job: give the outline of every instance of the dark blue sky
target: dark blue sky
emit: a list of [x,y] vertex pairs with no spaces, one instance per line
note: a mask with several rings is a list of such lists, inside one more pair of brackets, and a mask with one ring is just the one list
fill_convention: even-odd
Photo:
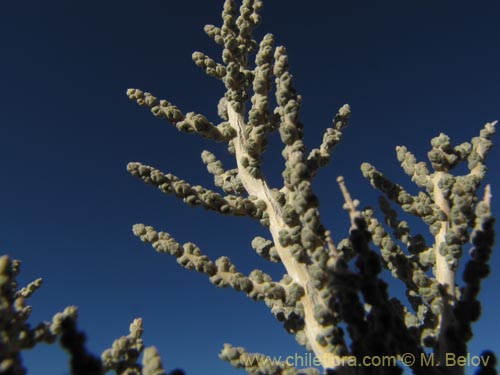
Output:
[[[225,161],[224,147],[192,135],[183,134],[126,99],[126,88],[141,88],[178,105],[185,112],[202,112],[215,122],[218,98],[224,93],[222,84],[207,76],[191,62],[191,53],[198,49],[217,59],[221,51],[202,31],[206,23],[219,24],[223,1],[109,0],[3,2],[0,8],[1,57],[0,62],[0,158],[3,178],[0,188],[0,250],[23,261],[22,284],[43,276],[45,284],[31,301],[34,307],[32,323],[38,322],[73,304],[80,307],[79,326],[87,332],[89,349],[98,354],[116,338],[127,333],[129,324],[137,315],[144,318],[146,345],[157,345],[167,370],[182,366],[190,375],[241,374],[216,357],[224,342],[269,355],[287,355],[304,352],[274,319],[264,304],[255,303],[237,292],[214,288],[203,275],[181,269],[172,258],[157,253],[132,235],[131,226],[139,221],[170,233],[180,242],[194,241],[211,259],[227,254],[244,274],[261,267],[279,279],[283,270],[263,262],[250,247],[252,237],[266,232],[250,219],[225,217],[187,206],[128,175],[125,164],[135,160],[175,174],[191,183],[212,187],[212,180],[201,161],[200,153],[207,148]],[[395,145],[407,145],[420,159],[424,159],[432,137],[444,131],[457,145],[477,135],[485,122],[499,119],[500,56],[499,1],[478,2],[414,0],[404,1],[307,1],[267,0],[258,36],[273,32],[278,43],[287,46],[297,89],[304,98],[302,114],[308,148],[317,147],[339,106],[350,103],[353,114],[343,142],[334,152],[331,165],[315,179],[325,225],[334,230],[336,241],[345,236],[349,223],[334,179],[343,174],[352,193],[364,205],[376,205],[377,194],[359,172],[361,162],[369,160],[393,180],[416,192],[395,158]],[[496,252],[492,260],[493,275],[485,281],[482,293],[483,320],[474,326],[476,334],[469,349],[473,355],[488,347],[500,353],[496,316],[500,307],[495,289],[500,282],[500,256]],[[58,347],[41,346],[24,355],[32,375],[64,374],[67,368],[66,358]],[[494,214],[499,214],[499,148],[490,152],[487,182],[492,184]],[[282,166],[279,141],[271,142],[277,147],[266,155],[266,173],[272,183],[279,184]],[[397,293],[399,283],[391,283],[391,288]]]

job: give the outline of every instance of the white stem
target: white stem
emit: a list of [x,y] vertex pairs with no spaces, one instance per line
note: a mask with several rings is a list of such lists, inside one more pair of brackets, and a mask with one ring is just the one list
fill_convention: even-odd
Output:
[[434,200],[439,209],[445,213],[446,219],[441,222],[441,226],[439,231],[435,236],[436,278],[439,283],[445,287],[450,297],[453,299],[455,298],[455,272],[451,270],[445,257],[439,254],[440,245],[445,244],[445,237],[449,229],[448,222],[448,217],[450,210],[448,203],[441,189],[438,185],[439,181],[443,178],[444,172],[436,172],[433,178],[433,183],[434,187],[433,192],[434,196]]
[[284,223],[281,212],[281,208],[272,196],[269,188],[265,180],[253,178],[246,169],[241,164],[241,159],[248,156],[244,142],[244,129],[245,125],[243,115],[235,111],[229,103],[227,107],[230,125],[237,131],[237,137],[234,142],[235,152],[235,156],[237,163],[239,177],[248,194],[253,195],[265,202],[267,207],[266,211],[269,216],[269,229],[273,239],[275,247],[287,272],[293,280],[304,288],[305,294],[300,301],[304,309],[305,333],[312,350],[324,368],[328,368],[328,361],[330,353],[316,341],[316,336],[321,332],[322,328],[314,317],[313,309],[314,305],[323,302],[318,292],[312,287],[312,281],[305,264],[298,262],[291,254],[289,248],[281,245],[279,239],[279,232],[282,230],[290,231],[290,227]]
[[[444,364],[446,360],[446,355],[450,350],[451,344],[445,334],[446,329],[453,323],[453,313],[452,308],[455,301],[455,272],[450,267],[446,257],[439,253],[439,249],[442,245],[446,245],[446,235],[449,229],[448,218],[450,212],[450,208],[441,188],[438,186],[440,181],[446,172],[435,172],[432,182],[434,187],[433,190],[434,200],[440,210],[446,214],[446,219],[442,221],[440,229],[435,236],[435,252],[436,262],[435,273],[436,281],[444,288],[446,295],[443,301],[443,310],[439,317],[438,328],[439,335],[438,348],[438,357],[439,363]],[[447,374],[459,375],[464,373],[463,368],[459,366],[447,368]]]

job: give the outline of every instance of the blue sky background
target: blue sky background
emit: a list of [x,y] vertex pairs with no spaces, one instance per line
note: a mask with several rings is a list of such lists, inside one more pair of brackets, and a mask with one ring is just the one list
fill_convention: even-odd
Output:
[[[96,354],[109,347],[114,339],[126,333],[134,317],[144,317],[146,345],[157,345],[166,369],[184,368],[189,375],[242,374],[216,357],[225,342],[269,355],[292,355],[305,353],[275,320],[263,303],[255,303],[236,291],[214,288],[203,275],[183,270],[170,256],[157,254],[131,234],[132,224],[141,222],[171,233],[180,242],[194,241],[212,259],[227,254],[244,274],[260,267],[280,279],[283,270],[259,258],[249,246],[253,237],[266,231],[251,219],[226,217],[188,206],[128,175],[126,163],[137,160],[195,183],[211,187],[213,182],[199,156],[205,148],[227,161],[224,147],[193,135],[183,134],[126,99],[126,88],[141,88],[178,105],[184,112],[197,111],[216,121],[216,103],[224,91],[221,83],[207,76],[191,62],[191,53],[198,49],[218,59],[221,50],[202,32],[206,23],[219,24],[223,1],[112,0],[3,2],[0,10],[1,57],[0,62],[0,158],[2,169],[0,192],[0,251],[22,260],[21,285],[41,276],[46,283],[32,299],[32,323],[49,318],[69,304],[80,306],[79,326],[88,333],[88,348]],[[343,174],[353,195],[364,205],[375,205],[378,194],[361,175],[359,165],[368,160],[411,192],[417,191],[397,163],[394,148],[406,144],[420,159],[426,158],[430,139],[443,131],[457,144],[476,136],[485,122],[499,119],[500,55],[499,2],[486,0],[474,3],[448,0],[370,1],[300,1],[268,0],[257,35],[271,32],[287,47],[297,89],[304,98],[301,120],[305,123],[305,141],[309,148],[319,146],[323,132],[340,106],[348,102],[354,111],[343,143],[335,150],[331,165],[320,172],[315,184],[325,225],[333,230],[337,241],[346,235],[349,223],[334,179]],[[482,284],[483,319],[474,326],[475,334],[469,350],[476,355],[486,347],[500,353],[497,316],[500,257],[497,251],[492,257],[493,274]],[[61,375],[67,372],[67,359],[59,347],[43,345],[23,355],[32,375]],[[492,184],[494,213],[498,216],[500,150],[490,152],[487,182]],[[283,166],[278,139],[266,156],[266,176],[278,185]],[[397,281],[390,284],[395,294],[400,292]]]

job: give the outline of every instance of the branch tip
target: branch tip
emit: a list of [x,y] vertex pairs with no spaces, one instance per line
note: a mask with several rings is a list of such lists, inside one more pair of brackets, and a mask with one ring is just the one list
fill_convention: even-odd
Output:
[[332,231],[328,230],[326,231],[325,232],[325,237],[330,253],[331,256],[337,257],[339,254],[338,250],[337,250],[335,245],[331,236],[331,232]]
[[491,200],[492,196],[491,191],[491,187],[488,183],[485,187],[484,192],[483,202],[488,205],[488,208],[491,204]]

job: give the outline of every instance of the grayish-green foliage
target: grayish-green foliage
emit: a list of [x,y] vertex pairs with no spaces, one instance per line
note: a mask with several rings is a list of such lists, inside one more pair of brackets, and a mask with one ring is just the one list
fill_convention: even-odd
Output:
[[[114,341],[111,348],[104,351],[100,358],[90,355],[85,348],[85,335],[76,328],[77,310],[76,306],[68,306],[63,312],[55,314],[50,322],[42,322],[33,327],[27,322],[32,310],[31,306],[25,305],[25,300],[31,296],[42,284],[42,279],[37,279],[26,287],[18,289],[16,278],[20,271],[20,261],[12,260],[7,256],[1,256],[0,261],[0,375],[23,375],[28,373],[22,364],[21,351],[32,348],[39,343],[53,343],[60,337],[61,346],[69,352],[71,360],[70,365],[72,375],[101,375],[112,371],[119,375],[166,375],[154,346],[145,348],[141,337],[143,332],[142,319],[135,319],[130,326],[130,334]],[[142,365],[137,361],[143,352]]]
[[[193,62],[210,76],[221,81],[227,90],[217,106],[221,122],[215,125],[201,114],[183,112],[173,104],[137,89],[128,89],[127,96],[185,133],[194,133],[225,144],[235,163],[227,170],[211,151],[203,151],[201,157],[221,194],[204,186],[195,186],[176,176],[136,162],[129,163],[128,170],[132,175],[189,204],[226,215],[247,216],[258,221],[269,230],[270,238],[255,237],[250,246],[263,258],[284,267],[286,274],[281,280],[274,280],[259,269],[244,276],[226,256],[213,261],[194,243],[178,243],[172,235],[143,224],[135,224],[133,233],[157,251],[174,256],[182,267],[205,274],[217,287],[230,287],[266,304],[274,315],[297,341],[316,356],[326,374],[401,374],[401,367],[352,367],[332,364],[331,359],[348,356],[360,360],[367,355],[394,356],[410,353],[418,358],[434,355],[441,361],[446,353],[465,354],[472,334],[471,323],[480,318],[479,294],[481,282],[489,273],[488,263],[494,242],[493,220],[490,210],[490,187],[480,188],[486,172],[485,159],[492,146],[495,122],[486,124],[478,136],[455,147],[444,133],[433,139],[428,156],[431,166],[419,161],[404,145],[397,148],[397,157],[404,171],[422,191],[413,196],[370,164],[363,163],[361,170],[370,183],[384,194],[379,203],[382,217],[372,208],[358,209],[359,202],[352,199],[342,176],[338,180],[351,223],[349,236],[335,244],[320,218],[318,200],[312,188],[312,182],[319,169],[327,165],[332,151],[341,140],[350,115],[349,105],[342,106],[325,132],[321,145],[308,153],[303,142],[303,126],[299,117],[302,97],[295,90],[285,47],[274,45],[274,37],[267,33],[260,42],[253,39],[253,31],[260,21],[261,0],[243,0],[239,10],[234,0],[225,0],[222,27],[207,25],[205,31],[222,49],[221,63],[199,51],[192,54]],[[70,353],[72,374],[103,374],[109,371],[125,375],[166,375],[155,347],[144,348],[142,340],[142,319],[137,319],[130,325],[130,334],[119,339],[98,358],[86,352],[84,335],[76,329],[76,308],[72,307],[32,329],[26,322],[32,308],[23,303],[41,284],[40,278],[19,291],[15,280],[20,263],[3,256],[0,260],[1,313],[0,326],[0,374],[26,374],[18,353],[40,342],[53,342],[60,336],[62,346]],[[243,348],[225,344],[219,357],[252,375],[319,375],[320,369],[295,369],[290,364],[265,361],[265,354],[249,354]],[[279,133],[283,146],[284,165],[282,186],[271,187],[262,172],[262,162],[269,135]],[[421,218],[428,227],[434,243],[427,243],[424,235],[412,232],[407,222],[399,220],[391,202],[397,204],[404,212]],[[405,284],[407,299],[405,303],[389,297],[386,282],[379,277],[384,267]],[[411,367],[415,374],[462,374],[463,367],[427,367],[417,360]],[[460,288],[456,273],[464,248],[470,240],[474,247],[468,259]],[[479,369],[478,374],[496,374],[494,354],[487,353],[488,365]],[[465,161],[468,167],[467,175],[453,175],[452,170]],[[143,353],[142,364],[137,363]]]
[[[221,63],[201,52],[193,53],[193,61],[210,76],[222,81],[227,91],[217,107],[221,122],[215,125],[199,114],[189,113],[185,115],[173,104],[137,89],[129,89],[127,95],[141,106],[150,108],[154,115],[167,120],[182,132],[197,133],[203,137],[227,143],[229,153],[235,157],[235,166],[227,171],[211,151],[203,151],[202,159],[224,196],[205,187],[191,185],[180,178],[137,163],[130,163],[128,169],[131,174],[169,194],[174,194],[190,205],[199,206],[228,215],[243,215],[256,219],[270,231],[271,239],[256,237],[250,245],[268,261],[282,264],[288,273],[281,281],[275,281],[258,269],[243,276],[226,256],[212,261],[193,243],[179,244],[168,234],[142,224],[134,225],[134,233],[157,250],[174,256],[183,267],[205,273],[214,285],[242,291],[255,300],[263,300],[277,318],[299,343],[316,355],[325,369],[329,368],[326,357],[352,355],[358,358],[375,353],[396,356],[404,352],[421,356],[435,353],[441,361],[446,353],[465,354],[467,341],[471,338],[470,324],[479,318],[478,292],[481,279],[486,276],[487,263],[493,242],[489,186],[485,191],[483,200],[479,189],[486,172],[485,159],[492,146],[495,123],[488,123],[473,140],[454,147],[444,133],[431,140],[432,149],[428,153],[431,168],[424,162],[419,162],[404,145],[397,148],[397,157],[405,171],[422,191],[416,196],[411,195],[370,164],[364,163],[361,167],[364,176],[386,196],[379,202],[384,218],[380,221],[371,207],[358,212],[357,203],[350,198],[343,179],[339,179],[353,226],[349,240],[342,240],[336,247],[319,216],[318,200],[312,189],[312,181],[319,168],[328,164],[331,151],[340,142],[350,114],[348,104],[342,107],[325,133],[321,146],[307,153],[303,140],[303,125],[299,118],[301,98],[294,87],[285,47],[274,45],[274,36],[266,34],[259,43],[251,34],[260,21],[261,1],[243,0],[239,10],[235,1],[227,0],[224,5],[222,27],[207,25],[204,30],[222,49]],[[271,187],[262,172],[262,157],[272,132],[279,132],[283,145],[283,186]],[[244,366],[241,357],[248,356],[243,349],[226,345],[220,357],[239,367],[245,367],[249,373],[276,374],[295,373],[284,364],[269,368]],[[420,217],[428,227],[435,243],[427,244],[424,235],[413,233],[405,221],[399,221],[390,201],[397,203],[404,212]],[[407,288],[407,305],[388,297],[385,283],[378,277],[383,266]],[[469,260],[463,288],[458,287],[456,272],[464,245],[471,239],[477,245],[472,254],[482,254]],[[463,162],[468,162],[469,173],[463,176],[452,175],[452,170]],[[460,373],[463,369],[424,369],[414,364],[414,373],[438,371]],[[352,344],[347,345],[341,323],[345,323]],[[380,255],[369,249],[370,240],[380,249]],[[354,260],[356,271],[348,264]],[[347,374],[347,368],[335,369]]]

